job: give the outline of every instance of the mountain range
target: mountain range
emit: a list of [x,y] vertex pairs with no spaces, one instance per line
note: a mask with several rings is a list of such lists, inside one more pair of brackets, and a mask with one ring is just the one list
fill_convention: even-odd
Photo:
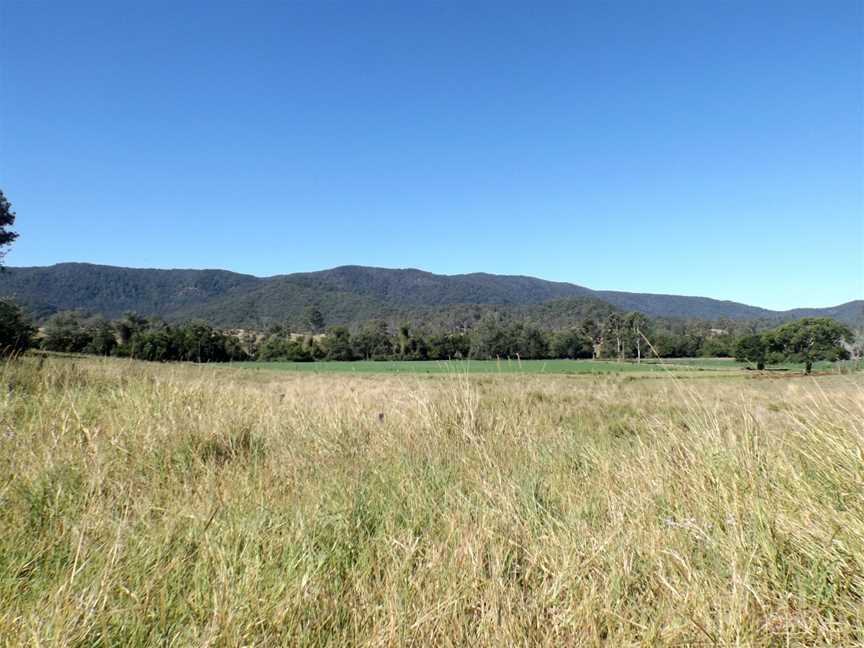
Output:
[[603,309],[637,310],[652,317],[782,321],[804,316],[829,316],[852,326],[864,326],[864,299],[826,308],[803,308],[781,311],[702,297],[595,290],[569,283],[553,282],[531,277],[485,274],[439,275],[415,269],[391,269],[356,266],[343,266],[323,271],[288,274],[263,278],[222,270],[140,269],[80,263],[62,263],[43,267],[10,267],[0,274],[0,296],[16,298],[39,322],[57,311],[77,309],[115,318],[127,311],[171,320],[202,319],[223,327],[263,328],[277,322],[301,325],[310,306],[317,306],[328,324],[350,324],[374,318],[410,318],[439,317],[444,313],[451,320],[478,307],[492,307],[506,311],[559,313]]

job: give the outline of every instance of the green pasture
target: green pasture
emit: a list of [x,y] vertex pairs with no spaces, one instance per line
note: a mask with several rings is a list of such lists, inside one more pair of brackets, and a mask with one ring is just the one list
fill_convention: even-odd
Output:
[[[748,373],[743,365],[730,359],[716,358],[683,358],[674,359],[614,362],[610,361],[552,359],[548,360],[462,360],[440,361],[358,361],[346,362],[328,361],[300,363],[296,362],[235,362],[232,366],[252,369],[320,373],[379,373],[442,374],[459,372],[487,374],[501,373],[558,374],[589,374],[683,372]],[[838,371],[853,368],[849,363],[836,363],[820,362],[814,364],[814,371]],[[803,371],[803,365],[789,363],[769,368],[776,371]]]

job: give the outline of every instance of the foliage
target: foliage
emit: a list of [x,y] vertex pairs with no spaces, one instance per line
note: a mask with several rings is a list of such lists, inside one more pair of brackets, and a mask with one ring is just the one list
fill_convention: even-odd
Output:
[[31,321],[14,301],[8,300],[0,300],[0,355],[5,356],[21,352],[31,347],[36,330]]
[[248,355],[236,337],[214,329],[207,323],[198,321],[179,326],[157,326],[134,333],[127,344],[119,348],[118,354],[139,359],[164,362],[173,360],[199,362],[224,362],[248,359]]
[[249,359],[306,362],[317,360],[340,361],[370,360],[525,359],[586,358],[613,359],[619,362],[630,359],[700,357],[728,357],[733,351],[738,359],[764,366],[765,362],[798,362],[845,359],[853,337],[848,328],[823,318],[808,318],[765,333],[737,336],[724,332],[714,333],[701,322],[678,333],[638,313],[611,314],[604,320],[587,319],[564,329],[548,331],[495,311],[485,312],[477,323],[462,332],[429,332],[405,322],[395,327],[380,319],[368,321],[354,331],[343,325],[330,326],[323,335],[291,334],[287,325],[273,324],[266,334],[221,331],[202,321],[173,324],[128,313],[113,322],[77,311],[62,311],[49,318],[42,332],[42,345],[45,350],[123,356],[159,361],[225,362]]
[[63,311],[50,317],[43,328],[42,347],[48,351],[81,353],[91,344],[92,338],[87,315],[79,311]]
[[12,206],[4,194],[0,189],[0,261],[1,261],[8,247],[19,235],[10,229],[15,224],[16,215],[12,208]]
[[588,358],[593,357],[593,349],[592,340],[584,333],[575,329],[560,331],[552,335],[551,342],[551,356],[558,358],[567,358],[571,359]]
[[387,323],[379,320],[369,322],[357,333],[351,336],[351,357],[359,359],[385,359],[394,356],[394,345],[388,332]]
[[699,355],[706,357],[733,357],[735,353],[734,344],[735,346],[735,340],[734,336],[727,334],[721,334],[704,338],[699,349]]
[[759,368],[764,368],[766,363],[797,362],[805,362],[809,366],[815,361],[823,360],[834,361],[849,358],[849,350],[854,340],[854,334],[849,328],[828,318],[805,317],[760,334],[747,335],[738,340],[735,349],[736,360],[756,363]]
[[314,333],[319,333],[324,329],[325,321],[323,314],[317,306],[309,306],[306,310],[306,322],[310,330]]
[[469,357],[471,345],[470,336],[464,333],[452,333],[448,334],[439,334],[430,336],[425,344],[427,359],[434,360],[448,360],[455,359],[457,360]]
[[332,326],[327,329],[327,334],[324,339],[323,350],[324,355],[328,360],[345,361],[349,361],[355,359],[351,341],[350,333],[346,327],[342,326]]
[[843,343],[852,344],[854,337],[852,331],[847,327],[828,318],[816,317],[808,317],[785,324],[777,329],[763,333],[769,353],[779,355],[783,360],[796,362],[820,360],[834,361],[848,358],[849,354]]
[[315,357],[315,351],[311,343],[303,340],[289,337],[282,337],[277,334],[268,338],[258,346],[257,359],[265,361],[311,362]]
[[158,320],[146,320],[132,313],[128,313],[119,320],[111,322],[99,316],[91,316],[79,311],[64,311],[54,315],[46,322],[42,336],[42,348],[51,351],[100,355],[114,355],[154,361],[225,362],[250,358],[237,337],[215,329],[205,322],[195,321],[180,325],[168,325]]
[[767,345],[764,335],[754,334],[745,336],[739,339],[735,347],[735,359],[740,362],[746,362],[756,364],[758,369],[763,369],[765,366],[767,351]]

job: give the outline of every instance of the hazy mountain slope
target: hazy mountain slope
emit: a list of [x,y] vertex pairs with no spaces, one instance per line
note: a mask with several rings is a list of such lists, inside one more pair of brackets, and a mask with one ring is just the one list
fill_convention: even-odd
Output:
[[793,318],[816,316],[827,316],[843,322],[854,324],[864,324],[864,300],[856,300],[838,306],[818,309],[810,308],[802,308],[785,311],[784,315]]
[[[481,273],[447,276],[411,269],[400,270],[354,266],[345,266],[318,272],[300,273],[263,278],[220,270],[165,270],[125,268],[77,263],[66,263],[48,267],[10,268],[0,275],[0,296],[13,296],[41,319],[55,311],[76,308],[115,318],[127,310],[174,319],[202,318],[221,326],[261,327],[277,321],[302,325],[306,308],[314,303],[322,310],[328,323],[352,323],[374,318],[406,317],[456,323],[469,321],[478,315],[477,305],[490,305],[528,317],[554,317],[556,321],[565,319],[568,309],[580,311],[600,301],[622,310],[638,310],[653,316],[716,319],[785,319],[807,315],[829,315],[854,326],[864,324],[864,301],[860,300],[830,308],[778,312],[734,302],[699,297],[599,291],[568,283],[552,282],[526,276],[506,276]],[[554,308],[534,306],[560,302]]]
[[778,316],[778,312],[734,302],[701,297],[658,294],[631,293],[615,291],[596,291],[594,295],[624,310],[636,310],[652,316],[716,319],[723,317],[734,319],[752,319]]

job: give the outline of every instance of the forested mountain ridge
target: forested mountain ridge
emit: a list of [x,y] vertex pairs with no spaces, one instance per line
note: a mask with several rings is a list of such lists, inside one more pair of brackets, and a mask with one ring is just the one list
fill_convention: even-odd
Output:
[[0,296],[14,297],[40,319],[60,310],[78,309],[114,318],[127,311],[174,320],[200,318],[220,327],[263,327],[276,322],[303,323],[307,307],[317,305],[328,324],[348,324],[375,318],[425,318],[443,320],[455,325],[479,306],[492,306],[530,318],[549,315],[561,320],[573,309],[582,311],[606,304],[620,310],[638,310],[650,316],[703,319],[782,320],[809,315],[827,315],[852,326],[864,325],[864,301],[858,300],[834,307],[775,311],[733,302],[699,297],[592,290],[578,285],[527,277],[479,273],[445,276],[414,269],[388,269],[359,266],[344,266],[317,272],[306,272],[262,278],[223,270],[180,270],[140,269],[79,263],[64,263],[43,267],[10,267],[0,275]]
[[78,263],[63,263],[50,266],[7,268],[0,276],[0,296],[14,298],[30,310],[34,317],[43,318],[57,311],[79,309],[115,318],[127,311],[170,318],[175,311],[193,305],[202,304],[236,290],[251,290],[263,281],[258,277],[221,270],[185,270],[141,269]]

